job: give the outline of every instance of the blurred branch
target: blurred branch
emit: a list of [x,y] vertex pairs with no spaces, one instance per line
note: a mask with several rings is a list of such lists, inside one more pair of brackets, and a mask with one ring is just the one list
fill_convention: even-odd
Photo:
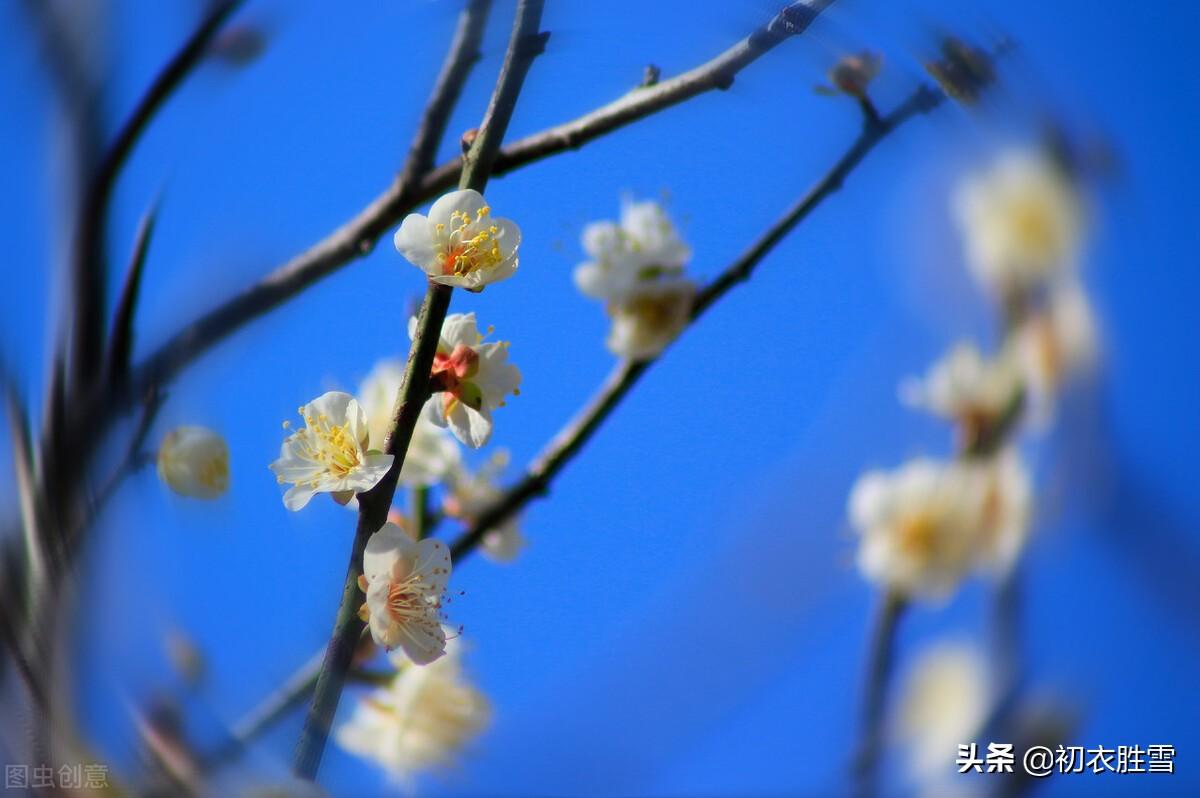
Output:
[[[384,449],[395,457],[391,468],[378,485],[359,496],[359,516],[342,595],[334,627],[294,759],[294,774],[309,781],[315,778],[355,648],[364,626],[356,611],[362,602],[358,584],[367,539],[384,524],[419,414],[428,397],[432,364],[453,289],[444,285],[429,283],[393,412],[393,424]],[[539,32],[544,0],[520,0],[508,48],[497,82],[474,143],[464,159],[459,188],[482,191],[510,121],[526,75],[534,58],[543,51],[548,34]]]
[[125,452],[109,477],[92,498],[88,513],[74,531],[70,541],[72,550],[79,535],[89,522],[95,518],[126,477],[135,472],[149,461],[143,449],[145,440],[165,399],[165,395],[159,391],[153,391],[144,401],[137,424],[128,442]]
[[158,210],[156,202],[143,216],[136,234],[132,253],[114,315],[105,367],[107,380],[112,384],[124,379],[128,371],[133,342],[133,321],[140,290],[141,280],[149,243],[155,224]]
[[[342,266],[370,252],[382,234],[421,203],[454,186],[464,165],[461,158],[455,158],[422,177],[419,184],[406,182],[404,173],[357,215],[304,252],[177,333],[147,358],[135,375],[135,386],[153,383],[165,384],[183,367],[242,326],[268,312]],[[717,57],[677,77],[632,92],[584,116],[514,142],[496,153],[492,174],[499,175],[554,154],[578,148],[596,138],[710,90],[729,87],[737,73],[785,39],[803,32],[817,15],[834,0],[811,0],[791,3],[764,25]]]
[[[615,367],[599,390],[580,413],[562,429],[529,467],[524,477],[506,492],[498,502],[477,517],[472,525],[452,545],[453,558],[458,562],[478,545],[488,530],[507,520],[534,498],[544,495],[553,479],[581,448],[656,359],[641,361],[622,361]],[[696,296],[691,314],[692,323],[737,284],[748,279],[759,262],[795,227],[828,197],[839,189],[847,176],[877,144],[898,127],[915,116],[932,110],[940,105],[943,95],[922,84],[910,97],[889,114],[875,122],[869,121],[851,146],[825,175],[739,257]]]
[[104,299],[104,243],[108,209],[117,177],[140,137],[159,109],[204,56],[211,41],[223,23],[242,0],[221,0],[214,4],[182,46],[160,71],[121,128],[97,168],[84,194],[73,255],[73,306],[75,317],[72,330],[71,367],[75,386],[88,386],[100,365],[104,339],[103,317]]
[[887,689],[890,680],[894,656],[896,630],[907,603],[903,597],[894,591],[889,591],[883,596],[870,636],[863,692],[863,711],[860,743],[854,762],[856,796],[872,795],[875,789],[874,778],[879,756],[882,750]]

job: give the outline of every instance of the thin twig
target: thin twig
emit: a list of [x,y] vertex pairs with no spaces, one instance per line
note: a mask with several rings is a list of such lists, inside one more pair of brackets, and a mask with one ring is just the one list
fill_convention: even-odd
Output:
[[883,726],[888,688],[891,677],[897,626],[908,602],[897,593],[889,590],[882,598],[869,641],[863,693],[861,737],[854,764],[855,794],[866,797],[874,792],[874,776],[883,741]]
[[[488,531],[507,520],[531,500],[544,494],[555,476],[580,449],[655,360],[623,361],[614,368],[592,400],[551,442],[531,465],[522,479],[511,488],[491,507],[476,518],[470,528],[455,540],[451,548],[455,561],[459,561],[476,547]],[[822,178],[740,256],[696,295],[691,315],[693,323],[710,307],[736,285],[748,279],[759,262],[794,228],[829,196],[841,187],[846,177],[878,143],[898,127],[915,116],[932,110],[940,104],[943,95],[922,84],[907,100],[878,122],[867,124],[851,146]]]
[[157,216],[157,202],[144,213],[138,228],[125,278],[114,314],[109,341],[109,348],[105,360],[106,379],[111,383],[121,380],[127,375],[133,343],[133,322],[139,294],[144,265]]
[[[359,517],[337,616],[309,711],[296,750],[293,770],[298,777],[314,780],[353,655],[364,625],[356,612],[362,602],[357,580],[361,574],[363,552],[368,538],[384,524],[420,411],[429,395],[431,367],[453,288],[430,282],[418,319],[417,328],[394,409],[392,429],[384,450],[394,456],[393,466],[377,486],[359,496]],[[543,50],[546,36],[538,31],[544,0],[521,0],[502,68],[477,137],[465,159],[459,186],[480,191],[486,186],[490,168],[508,126],[525,77],[535,57]]]
[[[421,203],[453,187],[461,174],[462,159],[456,157],[423,177],[418,186],[406,183],[401,176],[359,213],[316,244],[177,333],[151,354],[137,371],[133,386],[168,383],[183,367],[247,323],[268,312],[341,267],[371,252],[381,236]],[[511,143],[496,155],[492,175],[499,175],[554,154],[581,147],[592,140],[707,91],[729,87],[737,73],[788,37],[800,34],[834,0],[811,0],[789,4],[764,26],[713,59],[673,79],[642,88],[581,117]]]
[[205,55],[212,40],[224,22],[237,7],[242,0],[223,0],[215,3],[180,48],[159,72],[120,129],[101,161],[84,194],[73,254],[74,289],[73,306],[75,315],[71,353],[71,367],[76,386],[87,386],[100,367],[104,343],[103,313],[104,301],[104,243],[109,204],[118,175],[142,134],[159,109]]

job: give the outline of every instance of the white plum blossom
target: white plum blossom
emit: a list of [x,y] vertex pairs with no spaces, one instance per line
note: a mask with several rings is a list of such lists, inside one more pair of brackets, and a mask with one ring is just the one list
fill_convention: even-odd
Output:
[[941,462],[918,457],[892,472],[875,471],[864,474],[853,487],[849,501],[850,519],[861,535],[858,557],[859,568],[867,578],[903,595],[944,598],[956,587],[971,567],[976,553],[983,494],[982,484],[973,468],[960,462]]
[[[429,401],[434,407],[428,411],[430,420],[439,427],[448,427],[457,439],[471,448],[479,448],[488,442],[492,432],[492,414],[495,409],[504,406],[507,395],[519,393],[521,374],[517,367],[507,362],[509,342],[485,342],[478,330],[474,313],[447,315],[442,328],[432,368],[432,383],[436,392]],[[410,337],[415,337],[417,322],[414,317],[409,324]]]
[[182,426],[174,429],[165,436],[160,446],[157,457],[157,469],[160,479],[179,495],[202,499],[214,499],[224,494],[229,486],[229,453],[225,440],[213,430],[199,426]]
[[344,750],[372,761],[385,770],[394,781],[409,783],[418,772],[451,765],[459,753],[489,725],[491,718],[491,706],[485,695],[467,679],[461,664],[461,646],[452,640],[444,657],[425,667],[417,667],[400,659],[392,659],[399,671],[388,684],[372,691],[357,702],[350,718],[335,730],[334,739]]
[[653,201],[634,202],[628,199],[623,202],[619,223],[605,221],[588,224],[582,233],[582,245],[590,260],[579,265],[574,274],[576,285],[585,295],[608,302],[625,298],[636,292],[643,283],[655,281],[664,276],[678,276],[691,256],[691,251],[681,238],[662,206]]
[[1066,272],[1074,266],[1081,246],[1084,226],[1083,203],[1076,188],[1063,170],[1045,155],[1023,151],[1012,151],[1004,154],[987,170],[966,179],[954,197],[953,210],[964,235],[969,265],[978,280],[1004,297],[1018,295]]
[[1013,446],[999,452],[977,466],[982,470],[984,485],[980,543],[978,552],[980,564],[997,576],[1002,576],[1011,570],[1028,538],[1031,523],[1033,499],[1032,480],[1027,467]]
[[1005,353],[986,359],[972,342],[960,342],[930,368],[923,378],[911,378],[902,383],[900,390],[901,400],[911,406],[923,408],[940,417],[957,421],[974,430],[993,424],[1005,414],[1022,391],[1022,377],[1014,359]]
[[1010,349],[1023,375],[1031,419],[1036,426],[1045,427],[1053,417],[1057,397],[1064,384],[1093,366],[1099,346],[1096,321],[1085,292],[1076,281],[1067,281],[1055,286],[1048,294],[1045,305],[1026,316],[1010,340]]
[[512,277],[518,266],[517,252],[521,237],[519,228],[511,220],[491,217],[489,207],[481,194],[469,188],[445,194],[432,205],[428,218],[418,213],[406,216],[394,237],[395,247],[404,257],[424,271],[432,282],[459,287],[478,293],[486,285]]
[[958,744],[976,739],[986,720],[990,705],[988,671],[982,655],[973,645],[957,642],[943,642],[923,653],[912,666],[901,686],[896,732],[904,746],[912,775],[924,786],[937,787],[958,775],[955,760]]
[[447,638],[442,627],[442,602],[451,571],[450,549],[440,541],[427,539],[417,542],[396,524],[388,522],[368,539],[363,557],[363,572],[359,579],[359,587],[367,596],[359,614],[368,624],[374,641],[388,650],[400,647],[414,664],[427,665],[443,655]]
[[[461,462],[461,451],[454,439],[431,419],[432,406],[428,404],[417,421],[399,476],[399,481],[404,484],[427,487],[444,480]],[[378,362],[359,387],[358,400],[366,414],[371,449],[382,450],[393,421],[393,408],[403,378],[403,365],[399,360],[388,359]]]
[[270,466],[280,484],[291,483],[292,487],[285,493],[283,500],[287,509],[295,511],[304,507],[315,493],[328,492],[343,505],[356,494],[373,488],[389,470],[394,457],[369,450],[369,432],[364,411],[352,396],[343,392],[331,391],[298,409],[306,428],[297,430],[284,440],[279,458]]
[[672,342],[689,323],[696,287],[692,282],[682,279],[662,279],[640,285],[637,291],[609,304],[608,311],[613,321],[605,344],[610,352],[621,357],[640,360],[656,357]]
[[[497,450],[481,468],[473,473],[461,466],[452,473],[447,481],[448,493],[442,505],[446,515],[471,523],[503,496],[503,491],[498,487],[496,477],[510,462],[507,450]],[[481,540],[482,553],[495,562],[506,563],[512,562],[527,544],[515,515],[497,526],[486,531]]]

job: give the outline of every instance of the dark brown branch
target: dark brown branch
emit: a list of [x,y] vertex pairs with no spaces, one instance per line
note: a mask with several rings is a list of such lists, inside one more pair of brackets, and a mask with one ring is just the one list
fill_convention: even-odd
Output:
[[[782,239],[828,197],[839,189],[847,176],[878,143],[898,127],[916,115],[930,111],[940,104],[943,96],[923,84],[900,106],[877,122],[868,122],[852,145],[823,177],[738,258],[696,295],[691,315],[693,323],[710,307],[736,285],[748,279],[756,266]],[[488,531],[510,518],[531,500],[544,494],[555,476],[580,449],[654,361],[625,361],[618,364],[589,404],[555,437],[529,468],[523,478],[505,493],[498,502],[474,520],[474,524],[451,545],[456,563],[476,547]]]
[[[455,158],[429,173],[415,187],[399,178],[358,214],[322,240],[176,334],[151,355],[137,372],[135,385],[168,383],[180,369],[242,326],[268,312],[342,266],[371,252],[379,238],[417,205],[453,187],[460,177],[463,159]],[[635,91],[582,117],[519,140],[500,149],[490,174],[500,175],[553,154],[580,147],[594,139],[707,91],[728,87],[737,73],[788,37],[799,34],[834,0],[812,0],[792,3],[763,26],[719,56],[679,76]]]
[[137,231],[130,260],[114,314],[106,363],[106,376],[110,384],[123,380],[128,371],[133,342],[133,321],[139,295],[144,264],[157,216],[157,203],[143,215]]
[[[430,393],[431,367],[453,288],[430,282],[418,319],[417,328],[393,412],[393,424],[384,449],[395,457],[391,468],[378,485],[359,496],[359,515],[342,594],[331,638],[296,750],[293,770],[297,776],[310,780],[315,778],[356,646],[365,625],[356,613],[363,600],[357,581],[362,572],[362,557],[369,536],[384,525],[418,416]],[[478,135],[464,161],[459,187],[482,191],[488,181],[488,171],[506,131],[526,75],[534,57],[542,51],[546,36],[539,31],[544,0],[520,0],[506,56]]]
[[74,315],[70,363],[75,385],[87,387],[99,371],[104,344],[104,247],[108,208],[118,175],[142,134],[159,109],[203,57],[214,36],[242,0],[223,0],[216,2],[181,47],[161,70],[119,131],[97,168],[84,194],[73,252],[73,305]]
[[883,723],[894,654],[897,626],[908,602],[896,592],[888,592],[883,596],[869,641],[864,678],[860,744],[854,759],[855,795],[866,796],[873,794],[875,788],[874,779],[876,767],[883,743]]

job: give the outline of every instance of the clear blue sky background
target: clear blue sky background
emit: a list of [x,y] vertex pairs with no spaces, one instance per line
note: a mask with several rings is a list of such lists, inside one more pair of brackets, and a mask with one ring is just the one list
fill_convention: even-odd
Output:
[[[789,41],[744,72],[728,92],[709,94],[572,153],[493,181],[487,193],[495,212],[518,220],[525,234],[518,277],[453,304],[494,326],[525,375],[522,395],[498,413],[495,439],[524,464],[589,395],[610,367],[602,311],[572,289],[581,226],[616,214],[621,193],[668,198],[702,278],[716,273],[839,154],[858,126],[853,103],[814,96],[810,89],[837,54],[869,46],[886,54],[877,99],[887,109],[915,85],[934,27],[1009,32],[1020,44],[993,109],[973,114],[952,106],[908,126],[863,163],[840,194],[778,248],[760,270],[672,349],[523,523],[532,545],[512,568],[474,558],[455,573],[454,619],[467,627],[470,669],[495,703],[496,722],[453,772],[422,784],[430,794],[826,794],[842,778],[853,734],[866,624],[876,597],[854,571],[844,497],[861,469],[951,450],[947,429],[897,406],[894,386],[963,335],[987,338],[995,318],[963,272],[946,206],[956,175],[1009,140],[1031,141],[1041,112],[1053,110],[1078,134],[1112,143],[1121,173],[1101,191],[1085,277],[1103,319],[1107,359],[1095,384],[1075,398],[1057,437],[1035,450],[1043,504],[1026,574],[1024,633],[1036,685],[1079,711],[1079,744],[1175,743],[1180,757],[1177,777],[1077,776],[1044,784],[1046,794],[1136,794],[1200,789],[1195,675],[1200,664],[1196,466],[1200,372],[1196,370],[1197,124],[1194,40],[1200,13],[1186,0],[1137,6],[1092,0],[903,3],[843,0],[803,38]],[[212,670],[195,709],[195,732],[211,740],[325,642],[339,594],[354,521],[329,501],[289,514],[267,469],[294,408],[330,387],[353,389],[378,358],[406,352],[405,315],[423,280],[387,243],[218,347],[175,383],[153,437],[181,422],[220,428],[231,442],[234,487],[221,502],[200,505],[170,496],[148,471],[127,484],[94,534],[78,622],[79,703],[109,762],[128,766],[134,754],[124,706],[173,684],[160,639],[169,628],[185,629],[205,650]],[[142,210],[161,192],[163,211],[147,265],[136,350],[141,356],[178,327],[326,234],[384,187],[400,164],[460,6],[450,0],[307,4],[251,0],[236,19],[269,29],[269,50],[243,71],[210,64],[189,82],[155,123],[120,182],[111,231],[112,259],[122,262]],[[544,25],[554,36],[531,72],[510,130],[516,137],[583,113],[636,84],[647,61],[671,75],[711,57],[770,16],[779,0],[548,2]],[[57,280],[44,265],[58,244],[49,87],[16,2],[0,6],[0,93],[5,229],[3,351],[37,397]],[[197,3],[115,3],[108,30],[113,126],[195,19]],[[946,636],[981,640],[988,594],[977,584],[947,608],[918,610],[903,627],[901,659]],[[477,125],[502,57],[513,4],[501,1],[451,131]],[[336,795],[382,795],[386,780],[331,746],[321,775]],[[300,720],[291,717],[251,760],[266,775],[284,773]]]

